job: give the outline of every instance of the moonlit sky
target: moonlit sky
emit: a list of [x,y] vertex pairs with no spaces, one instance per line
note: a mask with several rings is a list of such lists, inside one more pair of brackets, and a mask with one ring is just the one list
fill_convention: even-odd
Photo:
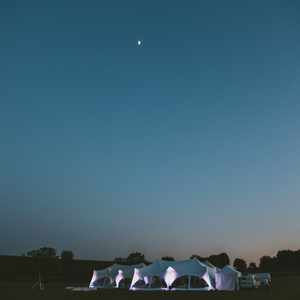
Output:
[[[150,260],[169,254],[179,259],[195,253],[204,255],[226,251],[233,259],[237,256],[256,261],[261,255],[273,255],[279,249],[299,249],[300,173],[300,1],[160,1],[57,1],[6,1],[0,2],[0,219],[0,254],[20,254],[31,249],[47,245],[59,249],[72,249],[77,258],[111,259],[117,256],[127,256],[130,251],[142,251]],[[137,40],[143,40],[142,47],[138,47]]]

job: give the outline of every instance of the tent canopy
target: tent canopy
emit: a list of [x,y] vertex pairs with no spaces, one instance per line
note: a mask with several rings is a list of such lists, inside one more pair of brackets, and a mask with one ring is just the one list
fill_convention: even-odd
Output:
[[212,271],[213,269],[195,259],[188,259],[190,260],[176,261],[163,261],[159,260],[150,265],[140,269],[135,269],[131,286],[132,289],[136,283],[141,280],[147,283],[151,283],[151,279],[155,276],[157,276],[165,281],[168,287],[172,285],[176,279],[185,276],[196,276],[205,280],[210,288],[213,289],[213,284]]
[[94,287],[102,287],[101,282],[100,284],[101,279],[105,278],[109,279],[111,284],[115,282],[116,282],[117,286],[118,287],[121,280],[127,278],[132,278],[134,271],[135,268],[141,268],[145,266],[145,264],[141,263],[142,264],[130,265],[126,265],[114,264],[111,266],[105,269],[101,270],[95,270],[89,286],[93,288]]
[[[89,286],[93,288],[98,287],[103,287],[103,279],[107,277],[110,283],[111,284],[115,283],[117,288],[123,279],[132,278],[130,288],[134,288],[138,281],[142,281],[147,285],[153,282],[154,277],[158,277],[165,282],[168,288],[170,288],[177,278],[185,276],[191,277],[194,276],[204,279],[208,286],[208,289],[229,290],[231,291],[239,289],[239,277],[242,275],[233,266],[226,266],[222,269],[216,268],[206,263],[202,263],[196,259],[188,259],[190,260],[174,261],[155,260],[151,265],[145,266],[144,264],[132,265],[125,265],[115,264],[103,270],[94,271],[92,279]],[[190,287],[190,279],[189,281],[189,289]]]
[[145,266],[145,264],[141,263],[142,264],[130,265],[126,265],[114,264],[111,266],[107,268],[107,269],[109,276],[109,277],[114,278],[118,275],[119,271],[122,271],[124,278],[131,278],[133,275],[135,267],[136,268],[141,268]]
[[224,290],[231,291],[238,290],[239,288],[239,278],[242,274],[233,267],[228,265],[224,267],[222,268],[224,269],[218,269],[216,273],[215,274],[216,284],[216,288],[219,290]]
[[168,287],[172,285],[176,279],[181,277],[184,276],[196,276],[202,278],[205,274],[207,271],[207,266],[206,266],[202,264],[198,261],[194,259],[190,260],[179,261],[167,268],[167,269],[164,276],[165,281]]

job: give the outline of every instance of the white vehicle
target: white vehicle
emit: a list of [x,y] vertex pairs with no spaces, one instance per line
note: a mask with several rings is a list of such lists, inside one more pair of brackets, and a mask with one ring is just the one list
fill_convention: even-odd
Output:
[[257,288],[257,282],[255,276],[256,275],[250,274],[246,275],[242,275],[239,279],[239,285],[241,289],[248,289]]
[[258,286],[263,287],[269,287],[271,283],[271,274],[269,273],[256,273],[255,276],[255,278],[258,284]]

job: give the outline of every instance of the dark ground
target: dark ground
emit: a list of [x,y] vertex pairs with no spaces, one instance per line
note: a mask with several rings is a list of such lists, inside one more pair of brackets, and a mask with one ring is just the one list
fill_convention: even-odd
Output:
[[238,292],[130,292],[126,290],[103,290],[95,292],[72,292],[65,290],[63,285],[55,284],[57,285],[47,284],[44,291],[34,290],[31,289],[31,285],[27,283],[0,283],[0,299],[3,300],[23,300],[33,300],[37,299],[52,300],[73,299],[77,300],[110,299],[125,300],[129,299],[136,300],[140,299],[145,300],[156,300],[160,299],[169,300],[199,300],[212,299],[229,300],[234,299],[239,300],[263,300],[268,299],[281,300],[300,299],[300,276],[287,276],[274,278],[271,289],[242,290]]

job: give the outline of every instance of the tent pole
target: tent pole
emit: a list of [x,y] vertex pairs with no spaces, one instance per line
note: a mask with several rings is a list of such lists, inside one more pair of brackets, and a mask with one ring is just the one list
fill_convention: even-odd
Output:
[[191,280],[191,276],[188,276],[188,289],[190,289]]

